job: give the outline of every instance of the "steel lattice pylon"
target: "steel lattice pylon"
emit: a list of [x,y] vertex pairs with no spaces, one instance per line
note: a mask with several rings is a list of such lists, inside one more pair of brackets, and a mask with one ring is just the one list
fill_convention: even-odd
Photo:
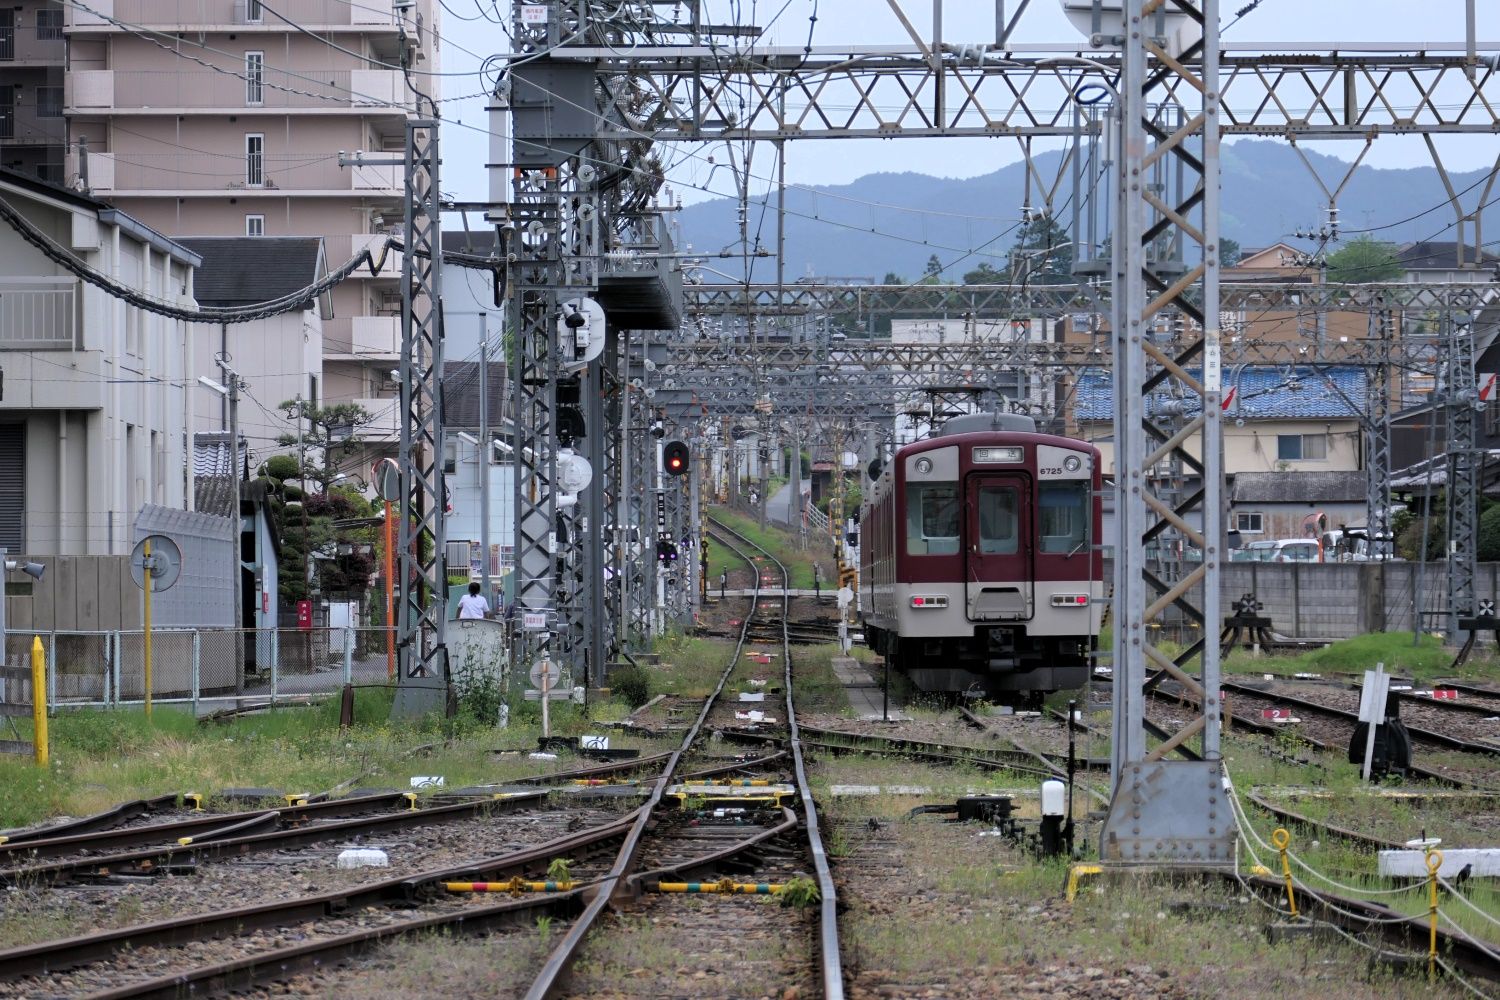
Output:
[[[1175,660],[1156,647],[1153,625],[1174,604],[1214,630],[1219,619],[1219,560],[1222,554],[1221,379],[1218,246],[1219,179],[1218,4],[1216,0],[1171,5],[1173,17],[1190,19],[1185,35],[1193,39],[1182,52],[1167,51],[1167,36],[1183,37],[1159,0],[1125,0],[1117,113],[1120,138],[1116,178],[1118,210],[1113,267],[1113,320],[1118,541],[1114,598],[1114,717],[1112,753],[1112,797],[1100,847],[1104,859],[1126,862],[1220,866],[1232,863],[1236,827],[1225,795],[1220,755],[1219,650],[1216,642],[1200,643],[1201,680],[1183,670],[1188,652]],[[1144,725],[1147,685],[1168,677],[1191,691],[1201,708],[1161,745],[1149,746]],[[1145,572],[1147,545],[1171,530],[1196,557],[1183,562],[1194,567],[1168,586]],[[1171,506],[1152,493],[1157,469],[1174,458],[1196,472],[1202,486]],[[1182,186],[1180,201],[1165,203],[1149,184],[1156,163],[1172,160],[1195,180]],[[1185,273],[1158,272],[1148,266],[1150,248],[1171,239],[1184,249]],[[1151,399],[1164,397],[1182,404],[1176,413],[1187,418],[1171,436],[1151,424]],[[1160,125],[1152,113],[1168,91],[1186,103],[1181,125]],[[1156,321],[1175,312],[1183,316],[1183,347],[1166,349],[1173,324]],[[1201,760],[1166,760],[1169,753],[1201,737]]]
[[444,706],[449,680],[446,641],[446,604],[447,590],[442,379],[443,351],[438,123],[427,118],[406,122],[405,181],[406,185],[405,246],[402,277],[402,322],[400,463],[402,467],[402,495],[408,499],[399,534],[400,572],[397,616],[401,670],[396,713],[418,714]]
[[1479,414],[1473,338],[1472,319],[1469,313],[1452,312],[1442,315],[1445,349],[1444,382],[1444,412],[1447,420],[1448,449],[1446,475],[1447,527],[1447,584],[1449,601],[1446,629],[1450,643],[1458,640],[1460,618],[1472,618],[1477,612],[1475,577],[1482,452],[1477,447]]
[[1390,487],[1392,471],[1390,407],[1394,323],[1390,310],[1381,310],[1370,313],[1369,336],[1376,349],[1376,364],[1369,370],[1368,410],[1365,418],[1367,486],[1367,529],[1372,555],[1390,534]]

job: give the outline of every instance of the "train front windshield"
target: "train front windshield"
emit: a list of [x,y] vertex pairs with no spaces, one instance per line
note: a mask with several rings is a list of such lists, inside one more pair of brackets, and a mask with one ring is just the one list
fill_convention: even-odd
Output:
[[1088,514],[1088,484],[1083,482],[1045,483],[1040,487],[1039,498],[1041,528],[1040,549],[1043,553],[1069,554],[1078,551],[1085,543]]
[[907,554],[912,555],[950,555],[959,553],[960,511],[958,488],[956,483],[926,483],[907,485]]

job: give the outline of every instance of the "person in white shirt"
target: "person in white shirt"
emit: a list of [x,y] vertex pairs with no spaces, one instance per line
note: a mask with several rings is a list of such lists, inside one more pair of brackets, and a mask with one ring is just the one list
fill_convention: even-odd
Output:
[[486,599],[481,593],[481,586],[477,581],[469,584],[469,593],[460,598],[458,606],[458,619],[479,619],[488,617],[490,613],[490,608]]

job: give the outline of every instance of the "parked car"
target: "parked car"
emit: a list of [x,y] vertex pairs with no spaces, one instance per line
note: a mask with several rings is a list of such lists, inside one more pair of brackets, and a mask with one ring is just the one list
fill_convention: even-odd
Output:
[[1323,561],[1323,548],[1319,541],[1313,538],[1298,538],[1276,540],[1266,561],[1273,562],[1294,562],[1317,563]]
[[1326,561],[1351,562],[1400,561],[1394,550],[1394,542],[1390,532],[1385,532],[1372,540],[1366,526],[1351,526],[1325,532],[1321,537]]

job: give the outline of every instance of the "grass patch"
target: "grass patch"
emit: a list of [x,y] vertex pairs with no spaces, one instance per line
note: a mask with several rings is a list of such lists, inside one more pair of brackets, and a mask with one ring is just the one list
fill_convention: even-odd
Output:
[[735,650],[735,643],[730,640],[687,636],[677,633],[664,636],[657,640],[652,650],[661,656],[661,665],[644,667],[650,695],[666,694],[692,698],[705,698],[712,692]]
[[1323,648],[1303,654],[1299,659],[1308,671],[1360,671],[1373,668],[1379,662],[1383,662],[1387,672],[1412,673],[1417,679],[1439,676],[1448,671],[1453,658],[1453,651],[1445,650],[1440,639],[1430,635],[1422,634],[1414,645],[1412,632],[1372,633],[1340,641]]
[[[763,530],[756,519],[721,508],[713,508],[713,517],[772,553],[786,566],[790,579],[790,586],[795,589],[812,589],[814,585],[813,564],[820,566],[823,590],[837,591],[838,584],[834,558],[826,551],[831,548],[826,539],[812,539],[811,545],[819,554],[799,549],[795,535],[772,525]],[[722,545],[711,545],[708,578],[716,583],[721,572],[743,570],[745,561]]]
[[[554,763],[529,760],[523,755],[496,758],[496,749],[534,750],[540,730],[536,703],[516,702],[510,727],[502,731],[467,718],[390,722],[388,694],[378,692],[360,692],[355,725],[344,731],[337,726],[337,703],[306,707],[289,707],[237,718],[225,725],[199,725],[189,711],[162,705],[149,721],[138,710],[62,712],[51,720],[51,764],[44,771],[24,757],[0,756],[0,829],[31,825],[55,816],[79,816],[99,812],[123,801],[185,791],[212,793],[231,787],[262,787],[288,791],[318,792],[360,776],[361,787],[407,787],[412,775],[443,775],[449,787],[505,781],[520,776],[578,765],[568,756]],[[554,735],[578,735],[593,731],[592,716],[579,706],[559,702],[551,711]],[[655,741],[617,735],[615,745],[655,750]],[[609,704],[591,711],[623,714],[624,707]]]

